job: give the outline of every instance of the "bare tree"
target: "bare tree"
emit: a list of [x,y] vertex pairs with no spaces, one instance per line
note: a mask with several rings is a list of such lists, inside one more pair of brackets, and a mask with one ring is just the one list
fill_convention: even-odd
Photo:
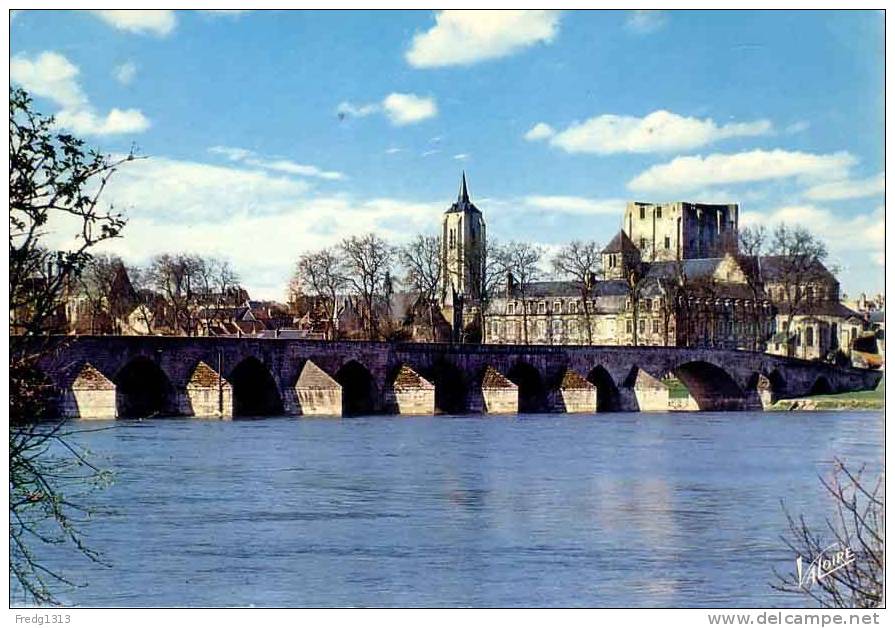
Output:
[[766,301],[767,297],[761,266],[765,251],[767,240],[767,233],[763,224],[755,227],[746,227],[740,230],[738,252],[736,258],[744,272],[749,290],[752,295],[754,307],[752,311],[751,324],[752,332],[749,337],[751,351],[763,350],[767,339],[764,332],[766,322],[762,305]]
[[437,297],[443,271],[443,262],[441,254],[441,236],[430,236],[419,234],[411,241],[399,249],[398,257],[405,274],[404,283],[412,289],[417,296],[418,303],[426,308],[432,339],[436,339],[436,322],[434,309],[437,303]]
[[209,329],[212,323],[221,321],[229,317],[235,306],[239,305],[243,292],[239,285],[239,277],[228,261],[215,257],[203,258],[196,256],[193,265],[195,270],[198,287],[194,295],[195,302],[194,307],[203,317],[206,329]]
[[328,249],[303,254],[297,262],[292,284],[299,294],[311,294],[315,301],[311,306],[311,315],[315,317],[319,307],[323,308],[324,328],[327,339],[336,339],[339,333],[337,311],[339,294],[347,287],[348,282],[344,275],[341,261],[335,253]]
[[644,282],[647,277],[648,265],[641,257],[640,250],[623,248],[621,253],[622,259],[622,267],[625,271],[624,278],[627,288],[628,296],[632,312],[632,342],[635,347],[639,345],[639,316],[640,304]]
[[795,570],[783,575],[774,569],[776,581],[770,585],[776,590],[809,597],[825,608],[874,608],[883,606],[885,553],[884,532],[884,484],[882,475],[868,481],[864,479],[864,466],[854,473],[837,458],[831,480],[820,478],[821,484],[833,501],[833,514],[825,519],[822,525],[810,525],[803,515],[793,516],[784,508],[788,524],[788,532],[783,541],[796,557]]
[[173,330],[188,336],[195,335],[197,307],[203,293],[203,276],[205,263],[201,257],[182,253],[174,254],[165,253],[156,256],[151,260],[148,270],[150,281],[154,289],[162,295],[171,310]]
[[[66,290],[72,286],[91,257],[91,249],[99,242],[118,237],[126,221],[112,208],[99,205],[106,184],[119,166],[134,159],[133,153],[117,160],[85,147],[82,140],[54,130],[54,119],[35,112],[27,92],[11,88],[9,116],[10,218],[9,241],[10,357],[9,470],[10,546],[10,583],[29,603],[58,604],[55,587],[70,583],[65,576],[44,564],[41,548],[48,545],[68,545],[89,558],[99,560],[98,554],[83,543],[82,529],[87,513],[78,496],[103,475],[67,437],[63,421],[40,422],[53,412],[53,388],[39,372],[37,362],[49,347],[40,337],[58,329],[58,317]],[[77,231],[75,243],[68,251],[50,251],[43,241],[49,229],[72,224]]]
[[551,264],[556,273],[571,280],[577,287],[581,296],[583,307],[583,323],[586,329],[587,344],[593,344],[591,324],[591,300],[596,282],[597,275],[600,270],[602,248],[594,241],[576,241],[571,242],[560,249],[552,259]]
[[523,342],[528,344],[528,308],[527,297],[530,284],[540,278],[541,272],[540,263],[543,256],[543,251],[540,247],[524,242],[511,241],[507,244],[498,248],[494,253],[497,263],[505,272],[507,277],[511,276],[519,292],[522,302],[523,326]]
[[137,266],[131,266],[126,269],[136,293],[136,308],[131,314],[144,325],[147,334],[153,334],[157,324],[164,324],[164,315],[157,306],[161,298],[153,289],[152,277],[148,268]]
[[[803,227],[792,227],[781,223],[774,230],[770,240],[769,251],[774,263],[773,282],[778,289],[777,299],[786,318],[785,331],[790,333],[795,315],[810,313],[814,303],[812,293],[820,283],[830,275],[823,263],[827,256],[827,250],[824,243]],[[790,356],[794,347],[787,340],[787,351]]]
[[117,284],[123,264],[119,257],[108,254],[101,254],[93,257],[87,264],[84,270],[77,280],[77,291],[80,297],[85,301],[89,311],[89,333],[94,334],[112,332],[116,314],[120,313],[115,305]]
[[341,244],[344,274],[350,287],[361,300],[361,314],[363,318],[366,337],[371,340],[376,339],[379,333],[379,317],[377,309],[380,301],[385,299],[391,283],[390,276],[390,268],[395,256],[394,248],[375,234],[371,233],[361,237],[352,236],[343,240]]

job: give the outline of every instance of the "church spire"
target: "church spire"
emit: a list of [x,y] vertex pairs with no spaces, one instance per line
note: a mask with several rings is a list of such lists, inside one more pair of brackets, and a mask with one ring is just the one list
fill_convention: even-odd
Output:
[[462,173],[461,185],[458,197],[458,203],[469,203],[469,197],[467,188],[467,184],[464,170]]

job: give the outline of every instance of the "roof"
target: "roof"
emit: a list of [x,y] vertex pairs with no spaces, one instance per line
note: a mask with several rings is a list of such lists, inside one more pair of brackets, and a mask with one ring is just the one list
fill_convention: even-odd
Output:
[[[581,297],[581,288],[577,282],[569,281],[543,281],[527,283],[525,291],[526,298],[551,297]],[[624,280],[603,280],[595,282],[591,292],[591,297],[612,296],[622,296],[629,292]],[[513,295],[522,297],[519,286],[514,286]]]
[[450,208],[444,213],[470,212],[477,213],[481,213],[480,211],[470,200],[464,171],[462,175],[460,188],[457,201],[450,206]]
[[[860,314],[850,309],[840,302],[836,301],[828,301],[803,301],[796,307],[795,311],[797,315],[819,316],[826,316],[844,318],[844,319],[853,318],[863,320]],[[787,311],[787,304],[785,303],[777,303],[777,307],[782,311]]]
[[626,233],[621,229],[610,242],[602,251],[602,253],[615,253],[631,251],[637,251],[637,248]]
[[647,275],[648,278],[660,278],[664,279],[677,277],[679,271],[683,273],[687,278],[705,277],[713,275],[723,258],[712,258],[685,259],[678,261],[658,261],[650,263],[648,268]]
[[[780,278],[787,272],[787,268],[783,261],[788,258],[785,256],[764,256],[760,258],[762,275],[765,281],[772,282]],[[806,270],[807,274],[812,275],[817,279],[821,279],[835,281],[833,274],[825,267],[823,263],[816,259],[811,261]]]

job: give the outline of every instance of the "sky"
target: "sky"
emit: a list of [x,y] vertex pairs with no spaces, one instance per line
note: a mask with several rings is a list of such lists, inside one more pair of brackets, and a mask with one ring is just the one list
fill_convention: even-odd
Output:
[[[830,263],[839,268],[844,293],[883,292],[884,250],[884,16],[871,11],[475,11],[16,11],[11,18],[11,81],[32,93],[38,111],[56,116],[57,125],[109,154],[125,154],[133,145],[144,159],[124,165],[113,177],[103,197],[128,216],[124,237],[102,245],[132,264],[144,264],[157,253],[183,251],[229,258],[253,297],[282,299],[297,258],[305,251],[336,246],[343,237],[373,231],[398,245],[418,233],[435,233],[466,169],[472,199],[483,212],[491,239],[529,241],[550,251],[575,238],[607,243],[619,229],[626,201],[734,202],[740,205],[741,225],[802,224],[827,243]],[[61,245],[72,235],[59,227],[48,236]]]

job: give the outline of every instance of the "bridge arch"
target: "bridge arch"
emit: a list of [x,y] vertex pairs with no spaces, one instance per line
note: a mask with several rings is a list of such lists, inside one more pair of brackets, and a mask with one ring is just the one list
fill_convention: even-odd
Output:
[[833,394],[834,390],[826,376],[821,375],[816,379],[808,393],[809,396],[814,395],[826,395]]
[[468,392],[468,384],[467,379],[462,370],[450,362],[443,361],[437,363],[431,370],[432,380],[435,386],[435,408],[437,413],[448,414],[461,414],[467,412],[468,406],[467,396]]
[[144,418],[156,416],[170,416],[179,414],[176,392],[168,376],[157,363],[145,356],[140,356],[133,359],[120,369],[113,379],[116,389],[116,408],[118,418]]
[[601,365],[596,365],[588,374],[586,379],[597,387],[597,412],[608,412],[619,410],[620,397],[618,388],[614,380],[607,370]]
[[349,416],[366,415],[374,413],[377,405],[378,391],[374,378],[368,369],[356,360],[350,360],[337,371],[334,378],[342,387],[343,416]]
[[787,383],[781,372],[775,368],[768,375],[768,379],[770,383],[772,394],[778,399],[786,396],[785,395],[787,390]]
[[232,387],[233,411],[233,416],[270,416],[283,414],[284,410],[280,391],[269,369],[256,358],[251,356],[244,359],[232,370],[228,379]]
[[543,379],[538,369],[527,362],[519,361],[508,371],[507,376],[518,388],[518,409],[520,413],[535,413],[547,411],[547,390]]
[[706,361],[696,360],[679,365],[672,370],[673,374],[687,389],[695,401],[700,410],[740,410],[746,407],[746,395],[740,386],[727,371],[716,365]]

